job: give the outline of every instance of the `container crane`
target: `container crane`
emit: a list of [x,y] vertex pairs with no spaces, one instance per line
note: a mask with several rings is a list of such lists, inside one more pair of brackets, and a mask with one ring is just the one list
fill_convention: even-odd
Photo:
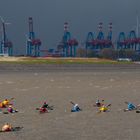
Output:
[[33,18],[31,17],[30,16],[28,20],[29,26],[29,34],[27,39],[26,54],[27,56],[31,56],[38,57],[40,56],[40,52],[41,40],[35,37],[35,33],[33,27]]
[[65,22],[64,25],[64,34],[62,38],[62,40],[57,47],[59,49],[57,50],[62,50],[62,53],[63,57],[76,57],[76,49],[78,45],[78,41],[75,39],[71,38],[71,33],[69,31],[69,26],[67,22]]
[[87,53],[88,49],[93,50],[95,53],[96,54],[98,55],[101,50],[105,48],[113,48],[112,37],[112,23],[109,23],[109,31],[106,39],[104,36],[104,34],[102,30],[103,28],[103,24],[101,21],[98,25],[98,29],[99,31],[97,37],[95,37],[93,32],[89,32],[86,39],[86,55],[87,57]]
[[11,23],[6,23],[2,17],[0,17],[0,19],[2,23],[2,36],[0,50],[0,54],[5,55],[12,56],[13,54],[13,45],[11,41],[7,38],[6,29],[5,25],[7,25]]

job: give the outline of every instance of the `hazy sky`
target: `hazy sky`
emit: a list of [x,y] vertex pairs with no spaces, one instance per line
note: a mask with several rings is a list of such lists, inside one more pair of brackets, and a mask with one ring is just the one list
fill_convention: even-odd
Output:
[[88,32],[91,31],[95,32],[97,35],[97,26],[99,22],[104,22],[104,31],[106,34],[108,27],[108,23],[111,22],[113,23],[113,35],[115,39],[116,39],[120,31],[123,31],[127,33],[132,29],[133,29],[136,24],[136,12],[137,10],[140,18],[140,0],[0,0],[0,15],[4,18],[6,22],[10,22],[12,25],[7,25],[7,29],[8,37],[13,41],[14,47],[14,52],[21,54],[25,53],[26,40],[25,35],[28,34],[28,16],[32,16],[34,20],[34,31],[36,32],[36,36],[42,40],[42,48],[56,48],[57,44],[61,40],[63,33],[63,24],[65,21],[69,22],[70,30],[73,37],[78,39],[80,43],[85,41]]

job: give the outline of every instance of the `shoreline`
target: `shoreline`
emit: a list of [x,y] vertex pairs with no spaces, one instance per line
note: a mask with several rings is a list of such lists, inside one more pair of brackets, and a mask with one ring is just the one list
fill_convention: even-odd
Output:
[[22,64],[16,63],[18,64],[12,63],[0,63],[0,72],[87,72],[94,72],[115,71],[139,71],[140,69],[140,65],[138,64]]
[[97,72],[112,71],[121,71],[119,70],[126,71],[139,71],[140,69],[140,64],[132,62],[119,62],[105,59],[93,58],[47,58],[41,57],[37,58],[29,57],[0,57],[0,70],[1,74],[3,72],[87,72]]

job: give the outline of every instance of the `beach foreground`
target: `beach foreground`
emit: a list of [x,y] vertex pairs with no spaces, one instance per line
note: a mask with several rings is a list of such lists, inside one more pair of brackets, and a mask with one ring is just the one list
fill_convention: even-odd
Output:
[[[123,110],[126,106],[125,101],[130,101],[136,104],[140,104],[140,93],[139,95],[140,87],[140,76],[139,66],[136,68],[127,66],[126,68],[121,66],[116,68],[104,67],[99,66],[91,69],[85,68],[84,70],[80,67],[79,69],[71,68],[70,70],[62,68],[62,67],[56,70],[54,68],[49,70],[33,70],[34,68],[32,66],[32,70],[20,69],[12,71],[8,70],[8,65],[5,72],[5,69],[1,69],[0,78],[0,100],[13,97],[16,98],[13,100],[15,108],[19,109],[19,113],[13,114],[4,114],[0,113],[0,127],[6,122],[10,123],[14,126],[22,126],[24,127],[21,131],[15,132],[0,133],[0,140],[6,140],[10,139],[19,140],[91,140],[139,140],[140,134],[139,132],[140,128],[140,115],[135,112],[123,112]],[[110,112],[97,114],[98,109],[93,106],[97,98],[104,99],[106,104],[112,103],[110,110]],[[49,113],[43,114],[39,114],[36,108],[42,105],[42,103],[47,100],[50,105],[54,105],[54,110]],[[72,106],[69,101],[72,101],[79,104],[83,111],[76,113],[71,113],[70,111]],[[5,67],[3,66],[0,67],[3,68]]]

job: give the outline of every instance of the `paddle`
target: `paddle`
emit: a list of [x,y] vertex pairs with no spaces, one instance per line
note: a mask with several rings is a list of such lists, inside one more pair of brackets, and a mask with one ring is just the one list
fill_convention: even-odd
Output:
[[69,102],[73,105],[75,105],[75,103],[71,101]]
[[112,105],[110,104],[109,104],[105,107],[110,107]]

